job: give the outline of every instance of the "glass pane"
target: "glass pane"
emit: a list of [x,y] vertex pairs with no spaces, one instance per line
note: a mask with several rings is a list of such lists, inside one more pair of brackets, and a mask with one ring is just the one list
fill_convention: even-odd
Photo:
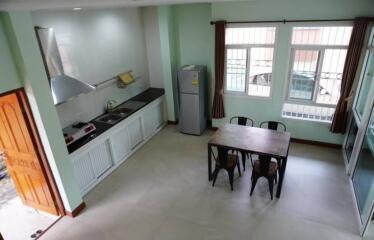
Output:
[[355,108],[358,115],[361,118],[367,104],[367,100],[369,91],[371,87],[373,81],[374,65],[374,54],[372,53],[371,52],[367,60],[364,72],[362,76],[362,80],[356,105]]
[[294,27],[292,37],[292,44],[315,45],[341,45],[348,46],[352,30],[352,26],[330,26],[326,27],[316,26],[311,27]]
[[361,149],[358,158],[355,171],[353,177],[353,184],[358,205],[361,219],[362,222],[364,222],[370,213],[371,205],[374,198],[374,134],[374,113],[372,112],[371,116]]
[[244,92],[245,90],[246,69],[247,55],[247,50],[245,49],[227,49],[226,56],[226,89],[229,91],[237,91]]
[[336,105],[338,101],[340,96],[340,92],[342,76],[347,50],[345,49],[326,49],[324,55],[323,63],[321,71],[321,75],[319,83],[319,86],[317,94],[317,100],[316,98],[317,103],[331,104]]
[[291,75],[291,85],[289,97],[295,99],[312,100],[313,98],[314,87],[316,76],[317,67],[319,55],[319,50],[294,50],[294,60],[293,67]]
[[275,38],[275,32],[276,28],[274,27],[238,27],[232,28],[228,27],[230,28],[226,28],[226,34],[225,43],[228,44],[274,44]]
[[357,135],[358,129],[356,122],[354,118],[352,118],[351,123],[348,134],[347,139],[347,141],[345,145],[345,151],[348,162],[350,162],[350,159],[352,152],[355,141]]
[[270,92],[272,75],[273,52],[273,48],[251,48],[250,55],[249,81],[248,90],[248,95],[259,96],[270,96]]

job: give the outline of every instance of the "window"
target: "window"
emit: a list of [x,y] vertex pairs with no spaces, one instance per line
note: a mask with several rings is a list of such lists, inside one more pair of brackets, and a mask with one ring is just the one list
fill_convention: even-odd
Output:
[[282,116],[287,117],[327,122],[331,122],[336,106],[340,96],[340,89],[343,70],[352,28],[351,26],[309,26],[307,27],[293,27],[291,45],[291,56],[289,76],[289,87],[286,102],[283,107]]
[[271,88],[273,61],[275,37],[276,27],[263,27],[255,26],[253,27],[230,27],[226,28],[226,70],[225,74],[226,84],[226,91],[231,92],[245,93],[252,96],[270,97]]

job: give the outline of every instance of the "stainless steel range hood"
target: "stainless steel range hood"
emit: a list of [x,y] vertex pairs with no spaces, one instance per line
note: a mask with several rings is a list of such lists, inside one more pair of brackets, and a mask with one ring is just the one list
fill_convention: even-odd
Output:
[[90,92],[96,89],[95,87],[76,79],[65,74],[60,54],[58,48],[54,32],[52,28],[45,28],[35,27],[39,43],[47,73],[49,79],[55,106],[56,105],[62,103],[80,94]]

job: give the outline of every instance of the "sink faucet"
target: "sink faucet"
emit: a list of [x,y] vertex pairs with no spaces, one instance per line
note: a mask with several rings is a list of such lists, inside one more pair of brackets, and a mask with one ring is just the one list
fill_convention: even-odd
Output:
[[114,108],[114,106],[117,102],[114,100],[108,100],[106,104],[106,112],[111,112]]

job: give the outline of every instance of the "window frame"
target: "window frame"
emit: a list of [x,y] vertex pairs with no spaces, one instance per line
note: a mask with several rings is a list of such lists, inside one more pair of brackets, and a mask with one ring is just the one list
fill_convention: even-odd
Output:
[[[287,75],[287,84],[284,102],[285,103],[304,105],[323,107],[335,108],[336,104],[321,103],[317,103],[317,99],[319,83],[321,78],[321,73],[325,51],[328,49],[343,49],[348,50],[348,45],[330,45],[322,44],[318,45],[308,44],[292,44],[293,31],[295,27],[334,27],[332,26],[343,27],[343,26],[352,27],[354,22],[348,21],[343,22],[315,22],[311,23],[305,22],[297,23],[290,25],[290,32],[288,44],[289,59]],[[296,50],[314,50],[319,51],[316,74],[316,79],[314,85],[313,92],[313,96],[311,100],[296,99],[290,97],[291,87],[291,81],[292,73],[294,65],[294,58]],[[304,120],[303,118],[299,120]]]
[[[358,112],[357,105],[359,98],[361,90],[362,85],[364,80],[364,75],[366,66],[365,65],[369,59],[370,55],[370,54],[374,54],[374,24],[370,24],[368,28],[370,32],[369,33],[367,37],[366,42],[367,42],[366,47],[363,48],[363,53],[364,51],[363,57],[358,65],[358,69],[361,69],[357,77],[359,78],[356,89],[355,94],[354,100],[352,106],[353,117],[355,118],[356,122],[357,125],[360,126],[365,110],[364,108],[364,111],[361,116]],[[372,90],[372,89],[369,89],[368,95],[370,98]],[[373,84],[370,88],[374,88]]]
[[[275,28],[274,39],[274,44],[225,44],[225,51],[224,74],[224,93],[225,95],[259,99],[272,99],[273,92],[274,72],[276,61],[276,54],[278,46],[277,38],[278,39],[279,24],[275,23],[243,23],[239,24],[227,24],[226,28],[249,28],[273,27]],[[250,54],[251,48],[273,48],[272,65],[272,76],[270,84],[270,89],[269,96],[249,95],[248,91],[250,64]],[[235,91],[227,89],[227,53],[228,49],[244,49],[247,51],[245,83],[244,91]]]

